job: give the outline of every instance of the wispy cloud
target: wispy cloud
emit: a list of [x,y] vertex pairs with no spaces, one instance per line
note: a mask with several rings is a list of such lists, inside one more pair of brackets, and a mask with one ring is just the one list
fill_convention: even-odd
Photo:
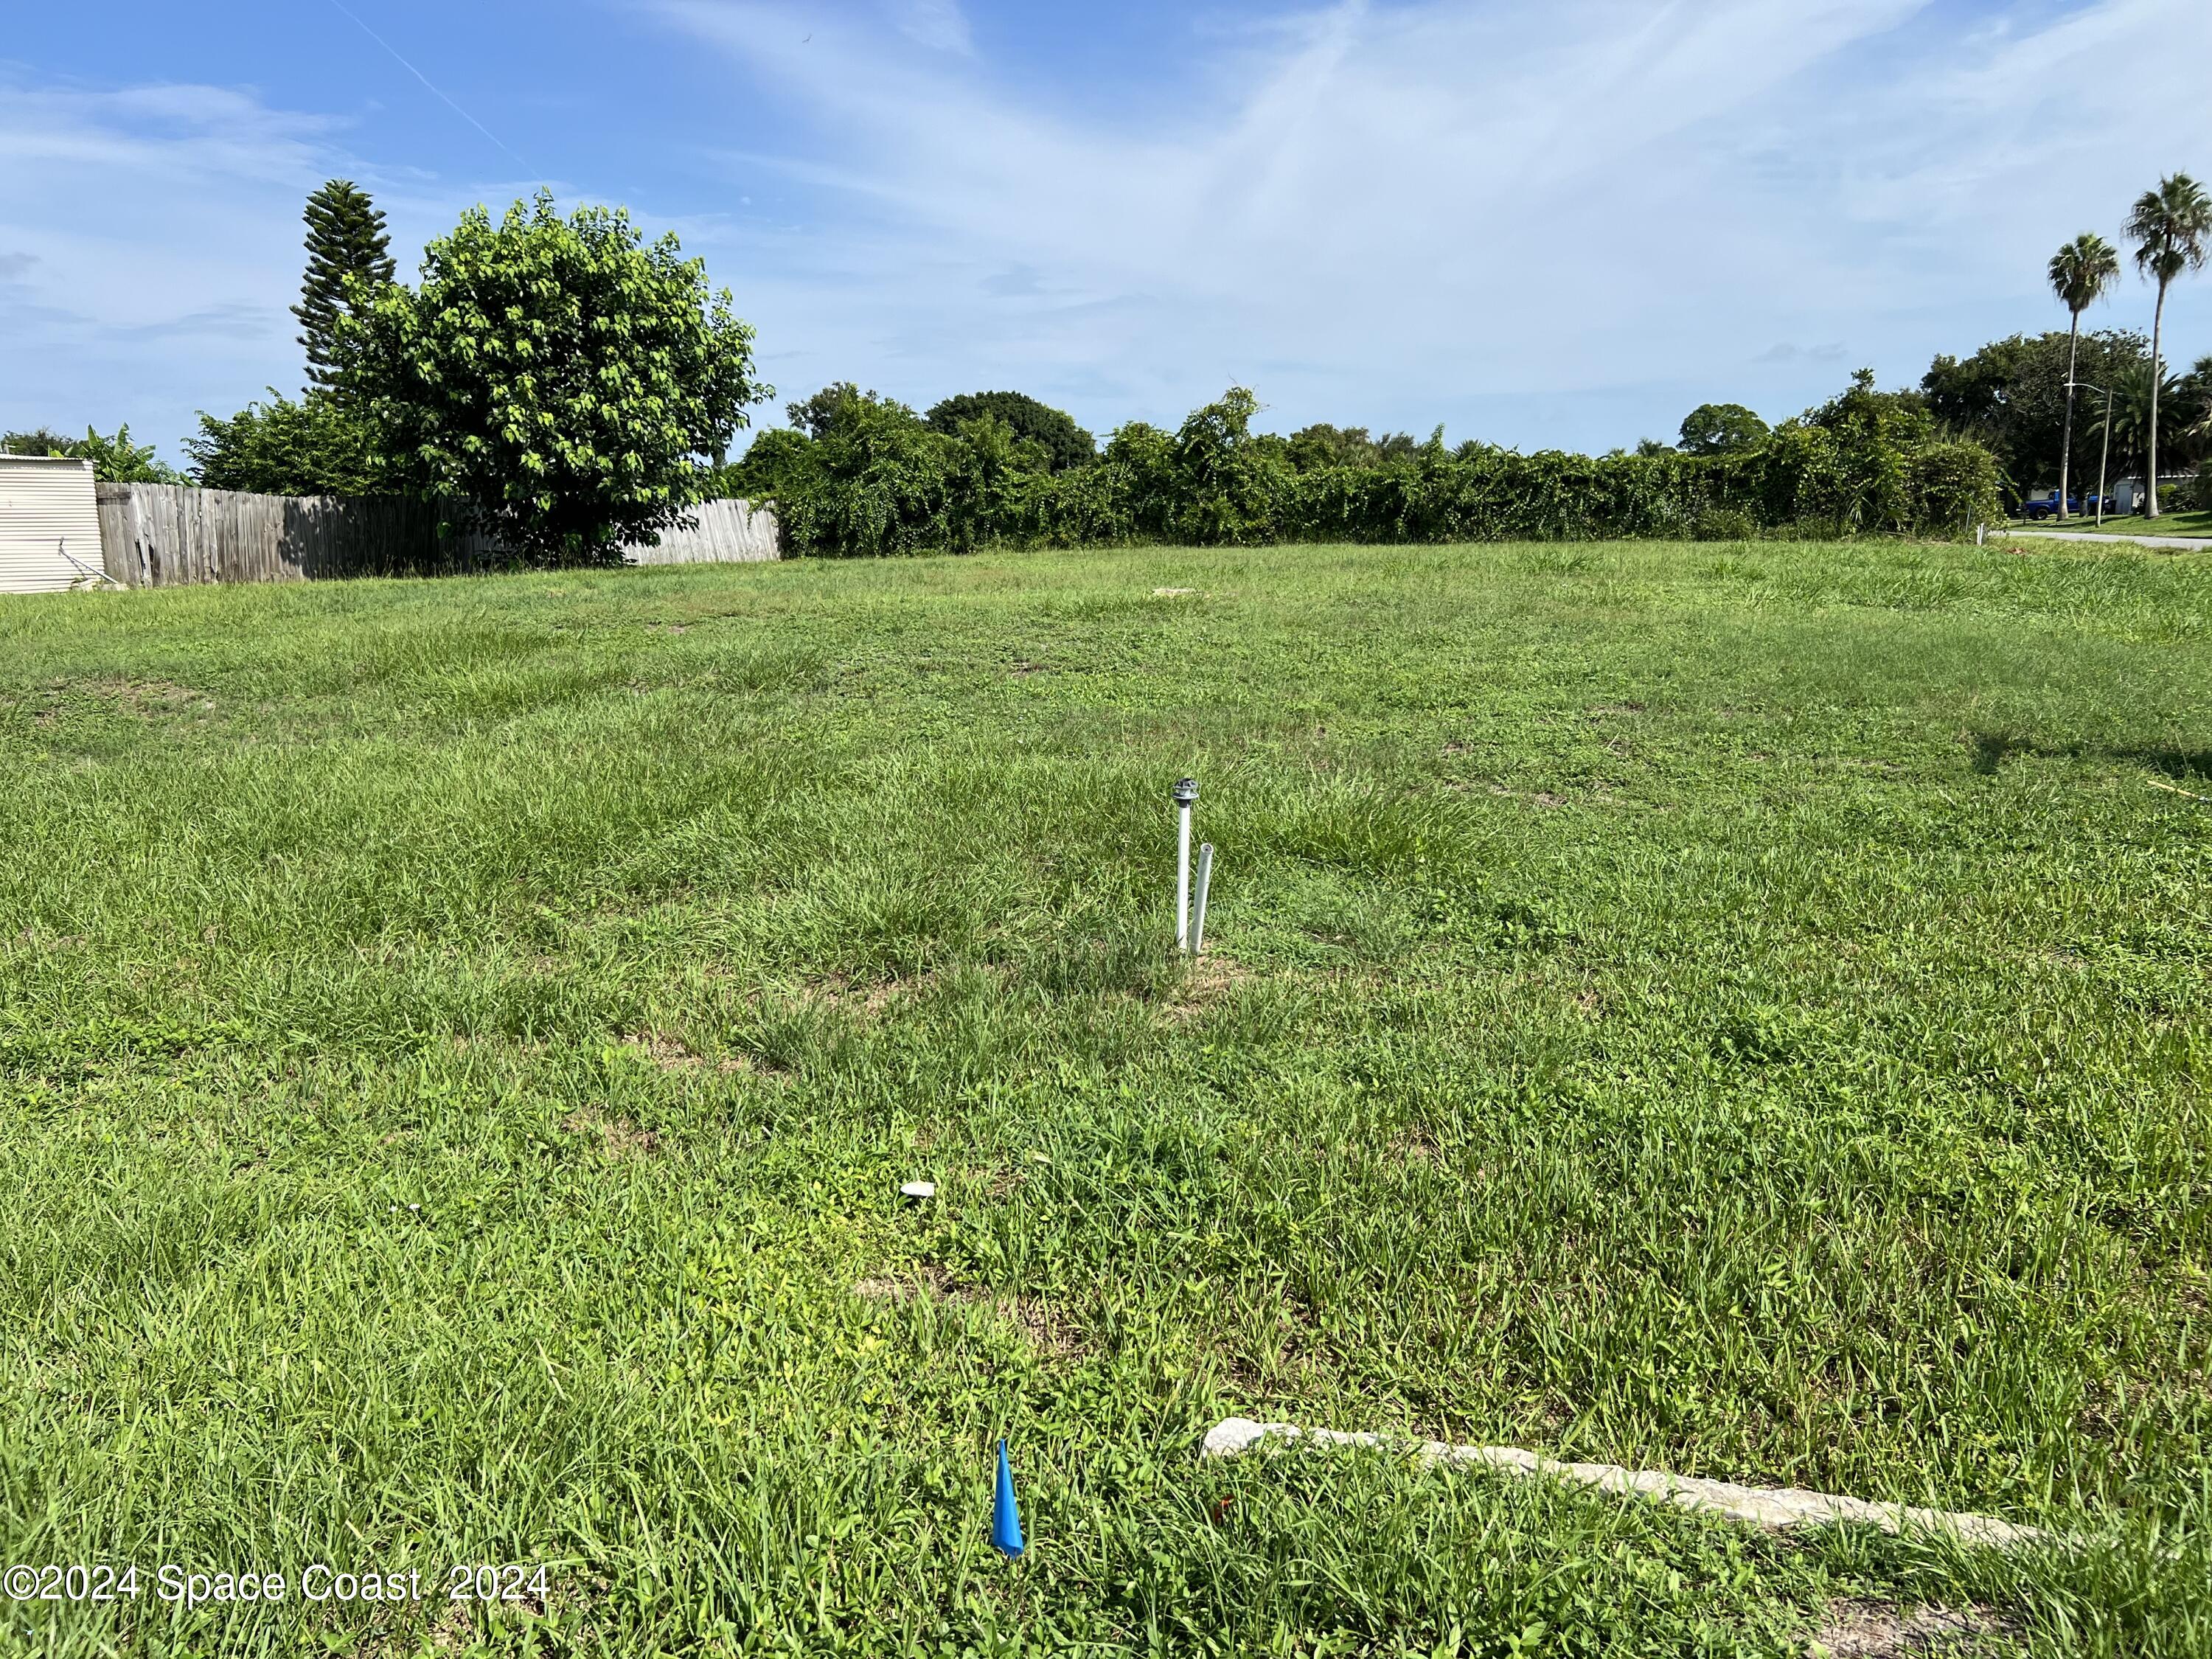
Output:
[[[1171,415],[1262,362],[1284,366],[1263,391],[1286,419],[1333,416],[1597,442],[1649,424],[1680,397],[1733,395],[1787,412],[1826,390],[1841,349],[1820,344],[1761,353],[1759,341],[1850,341],[1891,376],[1917,370],[1933,343],[1971,348],[1986,331],[2033,325],[2036,249],[2077,228],[2052,203],[2104,219],[2166,158],[2195,96],[2182,84],[2212,43],[2212,11],[2190,0],[2098,0],[2062,14],[2026,9],[1962,50],[1962,25],[1921,0],[1509,1],[1483,7],[1342,3],[1282,19],[1275,28],[1189,40],[1206,58],[1178,115],[1126,121],[1069,113],[1055,87],[995,74],[988,62],[917,54],[905,34],[849,11],[799,45],[809,12],[770,0],[655,0],[654,13],[787,97],[807,124],[786,161],[831,198],[811,233],[871,242],[880,261],[785,295],[775,257],[749,258],[746,287],[780,311],[763,323],[823,345],[806,361],[823,376],[868,372],[859,350],[907,365],[915,397],[1016,374],[1042,391],[1091,398],[1088,416]],[[1492,425],[1517,399],[1547,432]],[[2114,77],[2057,72],[2090,62],[2139,66]]]
[[301,378],[295,321],[288,313],[301,279],[303,198],[325,178],[343,174],[370,184],[392,215],[396,247],[406,250],[478,196],[408,174],[386,175],[346,148],[347,123],[330,114],[282,109],[245,90],[177,82],[114,88],[32,81],[17,70],[0,72],[0,337],[8,342],[0,383],[0,425],[132,423],[137,436],[173,447],[201,408],[228,413],[272,385],[295,387]]
[[[1672,427],[1696,402],[1742,401],[1777,416],[1814,403],[1862,361],[1893,382],[1917,375],[1931,353],[2057,321],[2039,280],[2050,248],[2084,228],[2114,234],[2126,200],[2177,165],[2212,173],[2197,81],[2212,52],[2212,8],[2194,0],[1370,0],[1195,9],[1103,82],[1073,23],[1014,30],[982,0],[617,0],[611,27],[723,67],[714,99],[669,118],[693,143],[665,170],[580,179],[569,191],[626,199],[649,228],[676,228],[759,329],[763,362],[787,397],[848,376],[916,401],[999,385],[1057,398],[1096,428],[1134,416],[1170,422],[1234,380],[1254,382],[1281,425],[1316,419],[1599,448]],[[526,194],[532,182],[481,179],[481,141],[434,111],[462,162],[453,177],[380,165],[348,117],[280,106],[250,89],[187,84],[103,87],[0,66],[0,423],[128,419],[172,441],[198,407],[223,410],[300,376],[294,324],[303,195],[333,174],[368,184],[390,214],[402,267],[467,204]],[[2180,295],[2168,318],[2182,357],[2212,341],[2212,287]],[[2129,284],[2107,314],[2124,323],[2148,307]]]
[[937,51],[966,54],[974,51],[969,23],[957,0],[898,0],[897,20],[899,29],[909,38]]

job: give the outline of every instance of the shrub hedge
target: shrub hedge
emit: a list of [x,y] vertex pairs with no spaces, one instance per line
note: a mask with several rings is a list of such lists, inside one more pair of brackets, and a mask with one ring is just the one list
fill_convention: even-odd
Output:
[[1300,465],[1285,439],[1250,432],[1254,394],[1240,387],[1194,413],[1174,434],[1139,422],[1115,430],[1097,462],[1054,472],[1043,447],[989,416],[939,433],[902,404],[870,395],[848,398],[818,434],[767,433],[727,476],[730,491],[775,501],[787,553],[824,556],[888,556],[1004,545],[1079,545],[1150,541],[1209,544],[1310,541],[1395,543],[1475,540],[1959,533],[2002,516],[1996,462],[1979,444],[1939,440],[1925,416],[1876,392],[1863,375],[1850,392],[1751,446],[1721,455],[1521,453],[1471,443],[1449,451],[1438,435],[1412,452],[1369,465]]

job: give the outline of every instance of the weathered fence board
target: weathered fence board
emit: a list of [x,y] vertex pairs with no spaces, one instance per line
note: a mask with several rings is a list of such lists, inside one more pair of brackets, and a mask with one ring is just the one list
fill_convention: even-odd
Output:
[[[103,562],[111,578],[134,588],[218,582],[283,581],[367,576],[448,574],[502,566],[509,562],[496,544],[480,537],[442,535],[435,507],[401,498],[283,497],[168,485],[102,483],[97,487]],[[719,501],[695,508],[696,527],[664,532],[660,545],[626,547],[625,559],[633,563],[686,563],[773,560],[780,556],[773,512],[738,501]]]
[[744,501],[724,499],[702,504],[693,511],[696,526],[663,531],[659,546],[634,545],[624,549],[627,562],[638,564],[663,564],[765,561],[780,557],[777,523],[773,510],[764,506],[756,507]]

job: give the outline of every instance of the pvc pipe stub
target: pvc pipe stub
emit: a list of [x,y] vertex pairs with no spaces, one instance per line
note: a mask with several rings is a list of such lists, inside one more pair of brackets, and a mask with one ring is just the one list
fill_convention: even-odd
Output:
[[1199,796],[1199,787],[1195,780],[1186,777],[1177,781],[1174,787],[1173,798],[1178,805],[1189,805],[1195,803]]

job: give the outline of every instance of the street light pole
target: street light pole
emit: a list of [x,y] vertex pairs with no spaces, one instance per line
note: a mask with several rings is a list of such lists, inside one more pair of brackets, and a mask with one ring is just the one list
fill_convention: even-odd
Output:
[[2106,399],[2106,407],[2095,524],[2101,529],[2106,498],[2106,475],[2108,470],[2112,394],[2109,389],[2099,387],[2091,383],[2069,380],[2068,386],[2069,392],[2077,386],[2102,393]]

